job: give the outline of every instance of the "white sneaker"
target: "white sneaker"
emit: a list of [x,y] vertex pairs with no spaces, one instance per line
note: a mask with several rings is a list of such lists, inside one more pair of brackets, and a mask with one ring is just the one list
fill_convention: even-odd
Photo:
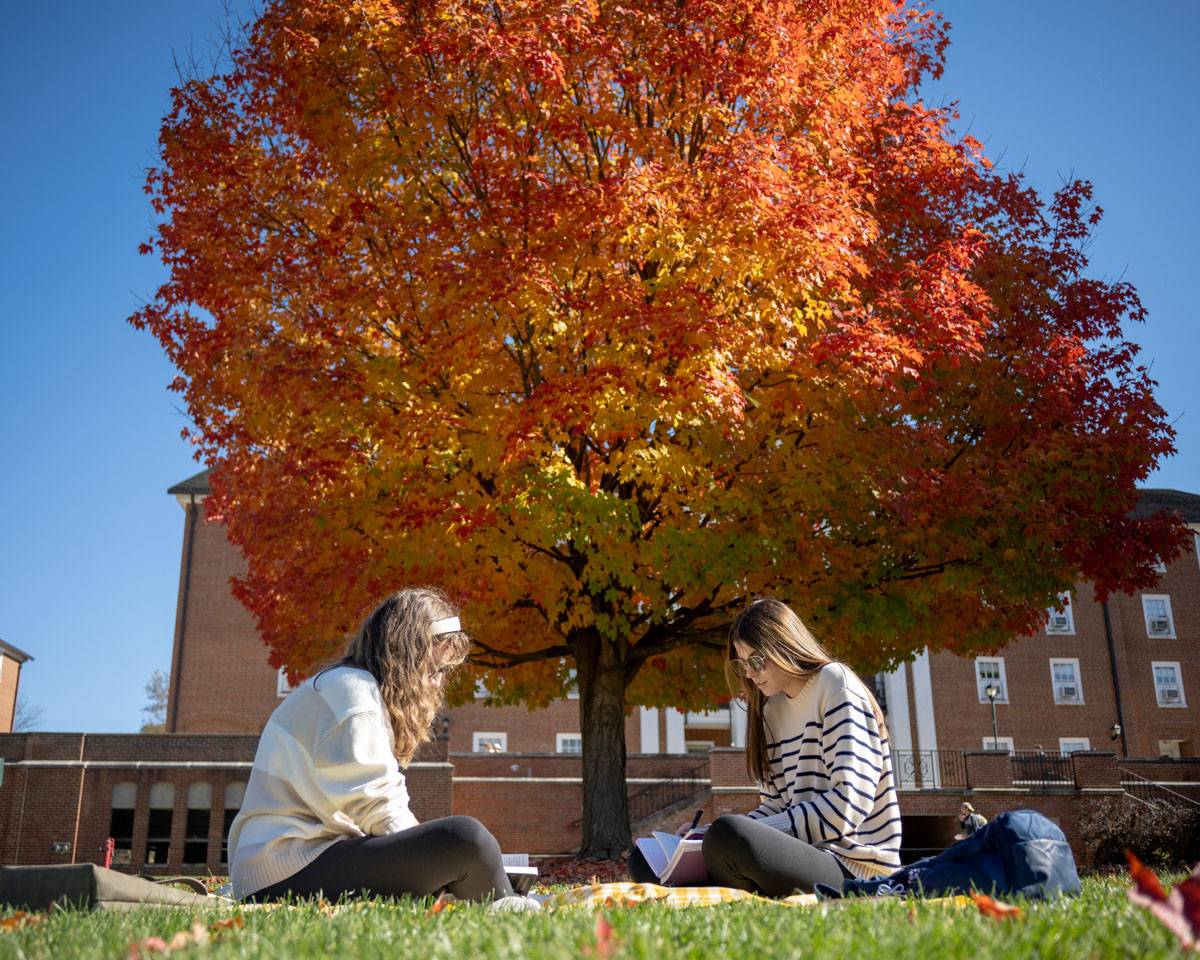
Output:
[[541,904],[537,901],[524,896],[515,895],[498,898],[490,904],[490,910],[497,912],[535,912],[541,910]]

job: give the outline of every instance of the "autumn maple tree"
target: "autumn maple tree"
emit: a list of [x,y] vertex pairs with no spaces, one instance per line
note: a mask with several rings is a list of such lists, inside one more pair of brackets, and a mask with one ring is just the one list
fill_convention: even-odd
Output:
[[210,509],[249,561],[235,588],[279,662],[298,674],[339,647],[364,611],[387,590],[416,581],[442,585],[463,602],[477,670],[498,700],[544,704],[578,681],[583,739],[583,853],[609,856],[628,845],[623,723],[630,704],[702,707],[723,696],[722,647],[729,618],[755,594],[789,600],[838,654],[865,671],[894,664],[920,648],[987,649],[1037,627],[1059,592],[1086,578],[1101,594],[1153,582],[1152,562],[1177,550],[1182,528],[1170,518],[1131,519],[1137,484],[1170,449],[1173,436],[1122,326],[1144,315],[1133,287],[1088,278],[1082,247],[1097,218],[1087,183],[1069,183],[1049,202],[989,165],[975,142],[951,135],[949,114],[920,103],[916,85],[940,67],[947,28],[929,11],[884,0],[721,0],[271,0],[235,48],[227,69],[179,85],[147,187],[162,221],[149,244],[171,271],[155,300],[133,318],[158,338],[177,367],[200,455],[212,466]]

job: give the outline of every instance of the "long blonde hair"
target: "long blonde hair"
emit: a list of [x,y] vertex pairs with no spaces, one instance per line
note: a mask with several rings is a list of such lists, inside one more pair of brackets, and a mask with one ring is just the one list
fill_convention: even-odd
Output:
[[342,663],[368,671],[378,682],[382,700],[390,718],[394,739],[393,752],[401,766],[410,762],[421,744],[431,738],[432,725],[443,701],[443,686],[431,682],[432,677],[461,663],[469,650],[470,638],[462,631],[435,635],[431,629],[434,621],[457,616],[457,609],[444,593],[434,588],[404,588],[389,596],[369,615],[348,647]]
[[[726,676],[733,696],[744,698],[748,712],[746,758],[748,774],[760,784],[769,781],[768,737],[764,719],[765,696],[753,682],[734,673],[728,662],[738,658],[735,642],[739,642],[772,662],[785,672],[797,677],[812,677],[835,660],[816,639],[792,609],[781,601],[767,598],[755,601],[735,618],[730,629],[727,648]],[[864,685],[882,737],[889,740],[883,713],[870,689]]]

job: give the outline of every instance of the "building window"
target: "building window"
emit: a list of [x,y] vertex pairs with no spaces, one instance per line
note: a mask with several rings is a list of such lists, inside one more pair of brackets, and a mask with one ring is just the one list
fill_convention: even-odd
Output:
[[989,686],[996,688],[995,703],[1008,703],[1008,696],[1005,672],[1004,658],[976,658],[975,665],[979,702],[986,703],[991,702],[986,691]]
[[212,796],[212,787],[210,783],[197,782],[189,785],[187,796],[187,808],[185,826],[183,863],[188,864],[202,865],[208,862],[208,835],[211,816]]
[[582,736],[578,733],[556,733],[556,753],[582,754]]
[[1183,741],[1176,739],[1171,739],[1158,741],[1159,756],[1174,759],[1180,759],[1184,756],[1182,748]]
[[507,732],[473,732],[472,737],[472,752],[502,753],[507,752]]
[[294,690],[288,678],[286,668],[280,667],[277,672],[277,698],[284,698]]
[[171,783],[160,782],[152,785],[149,794],[149,814],[147,834],[146,864],[167,864],[170,854],[170,841],[172,829],[174,798],[174,787]]
[[486,685],[482,679],[476,679],[474,686],[474,699],[488,699],[491,695]]
[[1048,608],[1047,613],[1046,633],[1053,635],[1074,635],[1076,631],[1073,616],[1073,608],[1071,604],[1071,596],[1068,591],[1059,595],[1059,603],[1064,607],[1061,611],[1054,607]]
[[109,835],[114,841],[113,865],[129,865],[132,861],[132,844],[137,791],[137,784],[130,782],[122,782],[114,785],[112,795],[112,808],[110,818]]
[[1012,737],[998,737],[994,739],[991,737],[985,737],[981,740],[984,751],[1002,751],[1010,754],[1014,752],[1014,742]]
[[220,859],[221,865],[228,864],[228,840],[231,826],[239,811],[244,799],[246,783],[241,781],[235,781],[227,784],[224,790],[222,836]]
[[1153,595],[1143,594],[1142,601],[1145,622],[1148,637],[1155,638],[1175,638],[1175,633],[1169,595]]
[[1156,693],[1156,700],[1159,707],[1186,707],[1186,699],[1181,677],[1180,664],[1176,662],[1153,662],[1152,667]]
[[1156,560],[1153,566],[1155,573],[1164,574],[1167,572],[1166,564],[1161,560]]
[[1061,659],[1050,658],[1050,662],[1054,699],[1054,703],[1063,705],[1074,704],[1083,704],[1084,700],[1079,675],[1079,662],[1077,658]]
[[1059,745],[1060,753],[1065,754],[1091,750],[1089,738],[1059,738]]

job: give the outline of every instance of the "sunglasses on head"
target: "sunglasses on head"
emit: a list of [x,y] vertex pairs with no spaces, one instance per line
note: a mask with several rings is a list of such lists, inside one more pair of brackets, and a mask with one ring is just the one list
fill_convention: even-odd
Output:
[[762,671],[766,664],[766,660],[761,654],[753,654],[743,659],[732,659],[728,661],[729,667],[735,675],[744,678],[751,672],[757,673]]

